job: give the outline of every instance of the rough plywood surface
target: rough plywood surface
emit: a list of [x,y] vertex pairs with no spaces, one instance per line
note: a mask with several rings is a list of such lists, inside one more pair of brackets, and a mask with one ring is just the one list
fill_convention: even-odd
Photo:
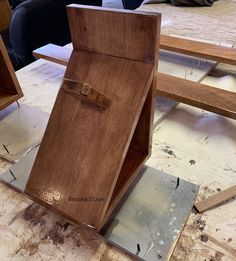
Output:
[[219,42],[217,43],[224,42],[229,43],[236,47],[236,25],[234,20],[236,13],[236,0],[218,0],[220,1],[215,1],[212,7],[178,7],[168,4],[155,4],[143,5],[137,10],[156,12],[162,13],[162,27],[161,32],[164,34],[174,34],[180,36],[185,36],[190,37],[201,40],[209,40]]
[[24,93],[24,97],[20,99],[20,102],[47,112],[51,112],[55,100],[65,72],[65,68],[64,66],[42,60],[39,60],[23,68],[16,73],[22,87]]
[[1,260],[15,260],[19,261],[28,260],[90,260],[134,260],[129,256],[121,252],[116,248],[112,246],[90,230],[71,223],[67,220],[47,209],[35,203],[16,191],[0,182],[0,227],[1,231],[0,236],[0,246]]
[[[184,180],[179,179],[179,186],[176,187],[177,181],[175,177],[151,168],[145,168],[142,176],[138,183],[127,199],[106,233],[105,238],[111,241],[135,254],[137,249],[137,243],[140,244],[141,250],[138,256],[147,260],[155,260],[158,258],[163,261],[171,254],[183,228],[188,218],[197,196],[199,187]],[[1,176],[1,180],[9,184],[18,190],[23,191],[31,170],[38,148],[32,150]],[[14,173],[15,178],[10,174]]]

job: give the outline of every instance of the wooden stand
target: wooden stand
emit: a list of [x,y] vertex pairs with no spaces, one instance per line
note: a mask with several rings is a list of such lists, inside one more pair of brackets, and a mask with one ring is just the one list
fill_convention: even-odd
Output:
[[1,37],[0,35],[0,110],[4,108],[12,103],[16,101],[21,97],[23,96],[19,83],[17,79],[12,65]]
[[51,207],[75,221],[86,224],[98,230],[103,226],[121,199],[129,189],[150,154],[153,117],[153,82],[157,67],[157,55],[159,44],[160,20],[161,16],[157,14],[98,8],[85,8],[84,6],[72,5],[68,7],[68,13],[74,48],[42,142],[36,159],[26,186],[25,192],[36,200]]

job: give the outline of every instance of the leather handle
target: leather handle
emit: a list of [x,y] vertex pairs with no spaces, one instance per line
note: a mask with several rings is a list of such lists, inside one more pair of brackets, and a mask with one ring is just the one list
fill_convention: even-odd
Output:
[[63,88],[62,86],[63,91],[67,92],[73,95],[78,95],[79,98],[82,98],[83,102],[87,102],[101,109],[105,110],[110,104],[110,100],[102,94],[97,91],[90,85],[89,84],[73,80],[64,78]]

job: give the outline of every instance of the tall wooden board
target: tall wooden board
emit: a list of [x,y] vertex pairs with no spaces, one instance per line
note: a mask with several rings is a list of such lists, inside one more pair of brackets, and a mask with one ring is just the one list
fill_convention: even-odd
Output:
[[150,153],[153,110],[153,93],[152,84],[159,41],[160,15],[98,8],[86,8],[81,6],[73,5],[68,7],[68,12],[74,48],[41,145],[30,176],[26,186],[25,192],[38,201],[52,207],[66,216],[78,222],[83,223],[98,229],[102,226],[131,185]]
[[13,67],[10,60],[6,49],[2,39],[0,35],[0,110],[4,108],[18,99],[23,96],[23,94],[18,81],[15,74]]

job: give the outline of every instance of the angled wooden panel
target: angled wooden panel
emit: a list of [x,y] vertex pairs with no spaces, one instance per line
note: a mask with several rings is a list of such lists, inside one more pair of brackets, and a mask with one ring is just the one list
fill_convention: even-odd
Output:
[[[132,14],[125,11],[109,10],[79,7],[73,5],[68,8],[70,23],[74,46],[59,94],[57,98],[41,145],[26,187],[25,192],[38,201],[52,207],[66,216],[78,222],[84,223],[98,229],[100,228],[123,196],[128,190],[150,153],[150,148],[153,110],[152,106],[153,98],[152,84],[155,68],[160,25],[160,15]],[[106,25],[121,19],[124,20],[117,31]],[[132,56],[128,56],[128,48],[137,40],[136,47],[137,52],[130,52]],[[127,41],[125,45],[120,40],[126,37]],[[145,41],[138,41],[137,37],[142,36]]]
[[[26,193],[54,207],[74,219],[95,227],[102,221],[111,197],[111,193],[114,187],[127,152],[129,143],[150,86],[146,84],[151,81],[153,66],[128,60],[83,52],[73,52],[65,77],[78,81],[89,83],[111,100],[111,104],[107,110],[101,111],[94,107],[83,103],[76,97],[60,90],[41,146],[26,188]],[[100,201],[86,202],[93,198],[100,198]],[[82,198],[75,201],[69,201],[69,197],[76,198]]]
[[88,9],[82,5],[80,8],[75,8],[79,5],[70,5],[68,8],[68,13],[71,31],[73,45],[75,49],[126,58],[153,63],[156,56],[158,42],[156,38],[156,34],[159,33],[160,28],[159,27],[161,16],[153,13],[140,12],[136,11],[130,12],[124,10],[120,10],[105,8],[92,8]]
[[12,65],[2,39],[0,35],[0,109],[4,108],[21,97],[23,96],[19,83],[16,76]]

